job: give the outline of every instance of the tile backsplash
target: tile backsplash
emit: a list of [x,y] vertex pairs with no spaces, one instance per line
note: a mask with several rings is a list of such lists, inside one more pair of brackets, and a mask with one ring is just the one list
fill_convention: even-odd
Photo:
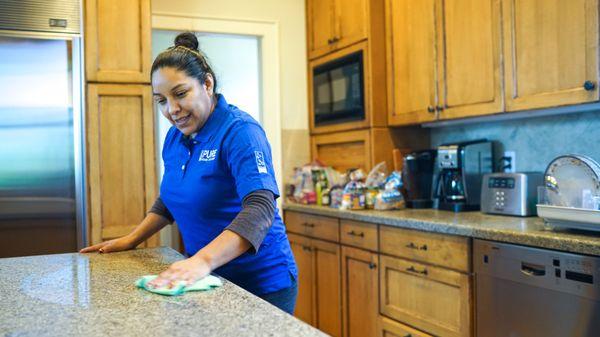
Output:
[[484,138],[494,141],[494,154],[496,159],[501,157],[505,151],[516,151],[516,170],[520,172],[527,171],[544,171],[549,162],[558,155],[571,153],[587,155],[600,162],[600,111],[593,111],[562,115],[523,119],[511,121],[501,121],[435,128],[431,129],[431,145],[435,147],[440,144],[445,143]]

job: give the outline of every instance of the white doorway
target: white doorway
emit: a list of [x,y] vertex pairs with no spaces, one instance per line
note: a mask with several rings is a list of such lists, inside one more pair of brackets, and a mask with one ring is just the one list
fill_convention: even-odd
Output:
[[[169,13],[155,13],[152,18],[152,47],[153,59],[162,51],[171,46],[176,35],[184,31],[194,32],[198,38],[201,50],[206,54],[218,80],[217,92],[222,93],[230,104],[234,104],[254,117],[264,129],[272,148],[273,163],[279,189],[282,194],[281,129],[280,104],[278,29],[277,22],[261,22],[182,16]],[[157,116],[157,159],[159,182],[162,177],[163,169],[161,154],[163,141],[170,126],[169,122],[155,109]],[[161,243],[178,249],[179,242],[175,226],[172,231],[166,230],[161,231]]]

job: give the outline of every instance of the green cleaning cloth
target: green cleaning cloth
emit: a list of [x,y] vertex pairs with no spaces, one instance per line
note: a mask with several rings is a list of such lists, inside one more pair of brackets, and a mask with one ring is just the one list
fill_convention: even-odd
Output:
[[203,278],[188,286],[185,286],[183,281],[171,288],[164,287],[158,288],[151,288],[146,285],[153,280],[159,276],[157,275],[145,275],[138,279],[135,283],[136,286],[151,292],[163,295],[171,296],[180,295],[185,292],[194,291],[204,291],[212,289],[218,287],[222,286],[222,281],[218,278],[214,276],[210,275]]

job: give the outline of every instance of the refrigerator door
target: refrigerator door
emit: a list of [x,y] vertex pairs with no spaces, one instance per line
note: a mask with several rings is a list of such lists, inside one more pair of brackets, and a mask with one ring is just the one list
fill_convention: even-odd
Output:
[[85,234],[83,220],[82,166],[81,117],[81,82],[79,38],[12,36],[0,36],[0,257],[72,252],[85,243]]

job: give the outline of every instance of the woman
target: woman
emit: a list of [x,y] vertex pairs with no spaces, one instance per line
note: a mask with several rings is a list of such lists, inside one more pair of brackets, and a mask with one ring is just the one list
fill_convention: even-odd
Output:
[[171,222],[177,221],[188,258],[173,264],[149,285],[155,287],[172,286],[181,281],[190,284],[214,271],[222,276],[289,313],[293,313],[297,292],[297,270],[282,220],[278,214],[275,201],[279,194],[272,165],[270,148],[263,129],[253,118],[233,105],[228,105],[223,96],[215,93],[217,82],[214,74],[205,57],[199,52],[197,38],[191,33],[181,33],[175,39],[175,45],[158,55],[152,66],[151,77],[154,98],[163,115],[173,124],[166,137],[162,154],[165,166],[159,197],[143,221],[127,236],[81,249],[82,253],[96,251],[103,253],[132,249]]

